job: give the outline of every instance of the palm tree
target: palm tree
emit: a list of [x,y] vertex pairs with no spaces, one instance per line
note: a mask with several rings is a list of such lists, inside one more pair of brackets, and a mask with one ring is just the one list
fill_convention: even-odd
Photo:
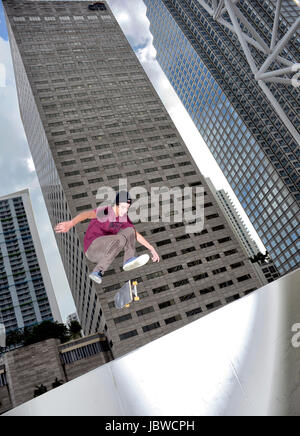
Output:
[[259,252],[253,257],[249,257],[251,263],[256,263],[256,262],[260,264],[261,265],[269,262],[270,258],[268,251],[267,250],[265,254],[263,254],[260,252]]
[[53,384],[52,382],[52,387],[53,389],[58,387],[62,385],[64,383],[63,380],[58,380],[58,378],[56,378],[54,382]]
[[36,390],[34,392],[34,398],[38,397],[38,396],[42,395],[47,392],[47,387],[42,384],[40,386],[36,386]]
[[68,326],[69,334],[72,340],[73,339],[77,339],[82,337],[82,336],[81,332],[82,328],[78,321],[74,320],[68,324]]

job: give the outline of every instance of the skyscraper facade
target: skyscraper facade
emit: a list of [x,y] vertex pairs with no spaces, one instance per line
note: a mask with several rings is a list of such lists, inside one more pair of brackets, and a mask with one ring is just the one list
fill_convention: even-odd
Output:
[[[300,12],[300,1],[298,0],[287,0],[282,2],[281,7],[281,13],[284,19],[291,25],[294,23],[297,18],[299,18]],[[275,9],[277,2],[277,0],[271,0]],[[298,35],[300,32],[299,27],[298,29]]]
[[[223,210],[224,214],[237,238],[240,241],[241,247],[248,257],[254,260],[256,255],[261,252],[256,242],[252,238],[244,222],[235,207],[228,193],[223,190],[224,189],[217,190],[209,178],[205,179],[213,195]],[[280,275],[270,257],[267,255],[265,260],[260,263],[254,262],[253,265],[261,279],[261,286],[262,286],[277,279]]]
[[45,260],[33,213],[28,189],[4,196],[0,198],[0,285],[0,309],[1,315],[0,320],[5,326],[7,332],[26,327],[48,320],[61,322],[61,317]]
[[241,242],[244,249],[248,255],[252,257],[260,251],[256,242],[252,239],[248,229],[236,209],[232,201],[227,192],[222,189],[218,190],[217,191],[210,179],[206,178],[208,184],[215,197],[219,203],[223,208],[233,227]]
[[[166,190],[176,187],[203,187],[205,219],[203,232],[187,233],[183,222],[151,222],[137,223],[136,228],[159,252],[162,262],[149,264],[133,273],[122,271],[120,257],[112,263],[110,270],[106,271],[102,285],[96,285],[87,277],[92,266],[84,257],[83,240],[87,223],[79,224],[66,234],[56,234],[58,246],[73,295],[81,325],[86,334],[101,330],[106,334],[115,357],[136,348],[258,288],[259,284],[256,274],[240,247],[190,154],[108,6],[106,2],[4,0],[4,4],[15,71],[21,115],[36,169],[52,225],[69,220],[82,211],[94,208],[101,202],[96,197],[99,188],[109,186],[118,191],[118,178],[127,178],[128,188],[143,187],[149,194],[153,186]],[[140,302],[120,312],[114,306],[114,295],[128,279],[138,279]],[[191,210],[195,209],[196,197],[193,191]],[[145,247],[138,246],[137,253],[145,252]]]
[[[281,274],[286,273],[300,266],[299,247],[299,206],[300,194],[299,161],[300,151],[298,142],[288,128],[299,131],[299,88],[281,82],[265,84],[285,113],[286,123],[281,119],[254,77],[237,36],[226,27],[217,22],[197,0],[145,0],[158,61],[207,144]],[[265,42],[271,42],[272,27],[277,1],[238,1],[236,6]],[[281,38],[289,30],[292,18],[300,9],[293,1],[283,2],[284,7],[279,19],[278,34]],[[284,49],[284,54],[290,63],[299,61],[300,45],[296,31]],[[251,54],[263,62],[261,53],[251,46]],[[229,17],[225,15],[226,26],[230,25]]]

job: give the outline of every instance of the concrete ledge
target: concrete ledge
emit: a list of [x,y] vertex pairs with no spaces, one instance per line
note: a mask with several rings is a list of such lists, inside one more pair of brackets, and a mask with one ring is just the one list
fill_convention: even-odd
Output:
[[209,415],[300,415],[300,269],[293,272],[226,306],[194,322],[156,340],[120,358],[106,364],[44,395],[8,412],[5,416],[56,416],[61,415],[84,416],[185,415],[192,416]]

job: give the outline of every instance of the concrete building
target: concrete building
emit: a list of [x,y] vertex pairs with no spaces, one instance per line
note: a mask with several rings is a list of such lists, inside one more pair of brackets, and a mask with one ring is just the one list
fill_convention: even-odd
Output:
[[[224,215],[240,242],[242,248],[249,258],[252,258],[260,252],[260,250],[256,243],[252,238],[244,222],[237,211],[229,194],[222,189],[217,191],[209,178],[205,179],[219,205],[223,209]],[[255,262],[253,265],[261,279],[261,286],[262,286],[274,280],[279,277],[279,273],[271,258],[261,264]]]
[[145,0],[154,45],[157,51],[157,59],[223,172],[267,250],[273,259],[281,275],[298,268],[300,264],[299,247],[299,224],[300,176],[299,92],[294,75],[298,68],[300,48],[299,34],[300,8],[294,1],[265,0],[261,2],[247,0],[243,1],[171,0]]
[[217,191],[210,178],[205,178],[210,188],[213,193],[215,198],[222,207],[226,215],[230,222],[232,227],[239,238],[242,244],[243,248],[246,252],[249,257],[252,257],[260,251],[256,242],[252,239],[250,234],[244,222],[237,211],[228,193],[221,189]]
[[[194,192],[184,200],[191,200],[190,212],[196,209],[195,189],[204,189],[204,230],[196,233],[186,233],[184,222],[162,221],[160,213],[157,222],[136,223],[136,228],[159,252],[162,262],[149,264],[133,273],[122,271],[121,257],[117,258],[106,273],[102,285],[96,285],[87,277],[92,266],[84,257],[83,240],[88,223],[81,223],[64,234],[56,234],[58,246],[83,330],[86,335],[99,331],[105,332],[115,358],[190,322],[235,299],[245,295],[260,287],[255,270],[247,259],[183,141],[106,3],[101,2],[95,7],[88,1],[3,0],[16,77],[21,116],[52,226],[71,219],[81,211],[93,209],[100,203],[96,197],[99,188],[109,186],[118,191],[118,178],[127,178],[128,188],[143,187],[150,193],[152,187],[164,189],[191,187]],[[119,312],[114,305],[114,295],[126,281],[133,278],[138,280],[140,303]],[[145,252],[145,247],[137,246],[137,254]],[[175,216],[179,210],[172,210],[170,216]]]
[[70,381],[112,360],[112,355],[109,349],[106,337],[102,334],[94,334],[82,339],[75,340],[61,345],[59,339],[50,339],[28,346],[15,349],[5,354],[0,363],[0,414],[1,414],[33,398],[35,389],[42,385],[46,387],[48,392],[53,389],[52,385],[56,380],[62,383]]
[[39,237],[30,199],[29,190],[25,189],[5,196],[0,197],[0,314],[0,319],[3,323],[7,332],[39,323],[45,320],[52,320],[61,322],[61,317]]
[[66,322],[67,326],[70,322],[75,321],[79,322],[79,319],[77,313],[73,313],[73,314],[68,315],[67,320],[67,324]]

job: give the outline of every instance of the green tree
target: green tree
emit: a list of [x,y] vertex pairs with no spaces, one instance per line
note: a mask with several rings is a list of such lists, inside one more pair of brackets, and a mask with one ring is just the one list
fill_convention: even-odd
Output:
[[47,392],[47,387],[42,384],[40,386],[36,386],[36,389],[34,391],[34,398],[38,397],[38,396],[42,395]]
[[68,324],[68,326],[69,334],[71,339],[77,339],[82,337],[82,336],[81,332],[82,328],[78,321],[74,320]]
[[46,321],[34,326],[30,329],[24,331],[24,345],[30,345],[42,341],[52,338],[58,338],[62,343],[67,342],[70,338],[68,330],[66,326],[57,322],[47,321]]
[[58,387],[62,385],[63,384],[63,380],[58,380],[58,378],[56,378],[54,382],[53,384],[52,382],[52,387],[53,389]]
[[23,329],[19,329],[9,332],[6,337],[6,350],[20,346],[25,346],[29,345],[52,338],[59,339],[62,343],[66,342],[70,340],[70,334],[68,328],[63,324],[57,322],[47,321],[43,321],[43,322],[34,326],[30,327],[26,327]]
[[6,348],[16,347],[16,346],[24,344],[23,343],[24,337],[22,329],[18,329],[7,333],[6,338]]
[[270,259],[268,251],[267,250],[265,254],[263,254],[260,252],[259,252],[253,257],[249,257],[251,263],[259,263],[260,265],[268,262]]

